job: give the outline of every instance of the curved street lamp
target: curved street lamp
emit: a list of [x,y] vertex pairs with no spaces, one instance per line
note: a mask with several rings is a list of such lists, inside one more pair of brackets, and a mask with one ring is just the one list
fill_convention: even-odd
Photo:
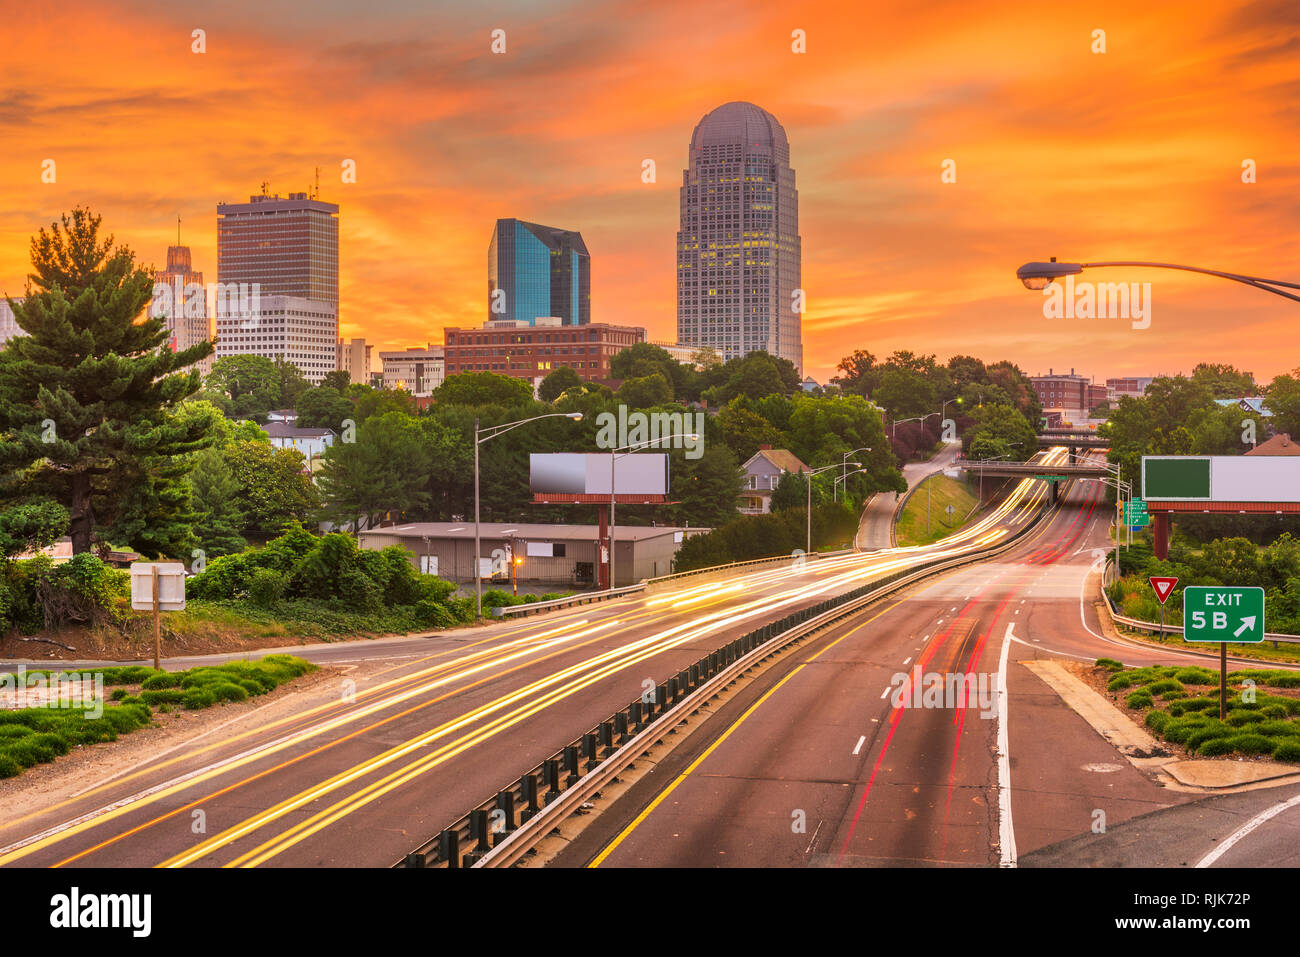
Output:
[[[811,554],[811,477],[830,470],[843,467],[834,464],[816,469],[810,469],[802,474],[806,475],[807,503],[806,513],[807,523],[806,554]],[[858,468],[863,467],[861,462],[855,461],[843,464],[851,464]]]
[[497,437],[519,426],[550,417],[562,417],[577,421],[583,419],[583,412],[549,413],[499,425],[480,428],[478,417],[474,421],[475,444],[474,449],[474,497],[475,519],[475,549],[473,557],[473,573],[476,586],[476,619],[481,617],[481,595],[482,597],[480,558],[481,548],[480,525],[479,452],[479,446],[490,439]]
[[638,449],[650,447],[675,438],[680,438],[690,441],[696,441],[700,437],[696,434],[671,433],[658,438],[611,449],[611,483],[609,517],[609,577],[608,586],[611,590],[616,587],[614,578],[615,566],[615,465],[616,459],[627,455]]
[[1029,290],[1043,290],[1055,280],[1070,275],[1077,275],[1087,268],[1124,267],[1158,268],[1192,272],[1235,281],[1299,302],[1300,296],[1275,287],[1279,286],[1291,289],[1300,289],[1300,284],[1179,264],[1138,261],[1107,261],[1087,263],[1060,263],[1053,257],[1049,262],[1028,262],[1017,269],[1017,277]]

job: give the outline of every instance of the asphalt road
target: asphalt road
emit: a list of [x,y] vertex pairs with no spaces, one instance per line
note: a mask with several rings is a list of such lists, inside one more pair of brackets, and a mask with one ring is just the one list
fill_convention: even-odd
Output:
[[[1010,496],[996,515],[939,546],[791,562],[703,584],[689,580],[673,590],[447,635],[354,644],[352,656],[381,651],[390,658],[388,669],[354,680],[344,675],[293,698],[291,711],[281,705],[144,761],[127,772],[22,816],[0,809],[0,864],[122,866],[389,865],[473,806],[641,694],[646,681],[658,682],[747,630],[905,565],[1000,537],[1039,507],[1040,492]],[[337,665],[347,662],[345,645],[295,650]]]
[[[1108,545],[1109,512],[1097,484],[1074,483],[1058,511],[1025,542],[999,560],[971,565],[917,586],[900,601],[878,604],[814,639],[752,683],[596,819],[553,863],[558,866],[1008,866],[1046,847],[1075,839],[1087,843],[1100,820],[1109,835],[1125,835],[1124,822],[1153,819],[1191,801],[1191,795],[1167,790],[1137,770],[1021,662],[1039,658],[1118,657],[1127,664],[1187,661],[1186,655],[1119,644],[1103,636],[1086,589],[1097,553]],[[963,675],[974,691],[927,697],[934,674],[944,688]],[[1071,855],[1073,846],[1062,849],[1050,863],[1089,863]],[[1212,826],[1202,837],[1210,847],[1225,834]],[[1300,817],[1289,810],[1274,821],[1290,828]]]
[[[897,493],[882,492],[875,495],[868,501],[861,516],[857,544],[862,549],[878,549],[891,547],[895,510],[902,496]],[[902,472],[909,489],[914,488],[928,475],[950,466],[961,450],[960,442],[947,443],[933,458],[922,462],[908,463],[903,467]]]

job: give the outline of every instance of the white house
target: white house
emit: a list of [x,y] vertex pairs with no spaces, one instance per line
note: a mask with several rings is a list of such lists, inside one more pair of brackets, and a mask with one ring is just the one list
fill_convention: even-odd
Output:
[[298,450],[309,460],[315,456],[322,454],[326,448],[332,445],[336,436],[333,430],[325,428],[301,428],[274,421],[261,426],[270,438],[271,444],[277,448],[290,448]]

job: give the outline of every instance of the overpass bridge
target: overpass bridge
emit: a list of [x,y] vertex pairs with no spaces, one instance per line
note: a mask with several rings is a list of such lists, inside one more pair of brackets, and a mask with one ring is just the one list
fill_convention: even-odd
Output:
[[1038,447],[1043,448],[1058,446],[1065,446],[1070,449],[1071,459],[1075,457],[1079,448],[1109,448],[1109,440],[1090,430],[1049,430],[1042,430],[1038,435]]
[[1110,477],[1111,473],[1102,465],[1076,462],[1076,457],[1071,455],[1071,464],[1049,464],[1037,462],[1021,462],[990,460],[970,460],[958,457],[952,465],[974,475],[1002,478],[1036,479],[1051,483],[1051,503],[1056,504],[1059,484],[1074,479],[1093,480]]

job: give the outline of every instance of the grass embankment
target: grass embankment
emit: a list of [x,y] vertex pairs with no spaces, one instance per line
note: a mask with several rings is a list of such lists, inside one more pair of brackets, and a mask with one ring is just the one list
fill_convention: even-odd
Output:
[[[153,723],[154,710],[169,711],[176,705],[195,711],[220,702],[243,700],[272,691],[281,684],[317,668],[303,659],[286,655],[270,655],[257,661],[240,661],[170,673],[143,666],[129,666],[77,672],[31,671],[25,673],[26,686],[52,685],[51,677],[69,674],[88,676],[90,682],[101,676],[104,687],[115,686],[109,701],[88,698],[88,694],[73,696],[78,707],[68,707],[69,698],[53,698],[50,705],[0,711],[0,778],[13,777],[35,764],[49,762],[79,746],[108,741]],[[100,717],[90,716],[102,710]]]
[[[928,544],[953,533],[965,525],[979,497],[962,479],[954,479],[938,473],[931,476],[911,493],[898,517],[896,528],[896,539],[899,546]],[[929,497],[930,521],[927,533],[927,484]],[[953,512],[950,517],[945,510],[952,505]]]
[[[1166,741],[1183,746],[1191,756],[1206,757],[1234,754],[1246,756],[1269,756],[1284,762],[1300,762],[1300,673],[1273,669],[1251,669],[1228,672],[1229,691],[1226,720],[1219,720],[1219,676],[1217,671],[1201,667],[1155,666],[1129,669],[1113,659],[1097,659],[1096,667],[1110,674],[1105,685],[1113,701],[1121,703],[1133,719],[1142,721],[1152,733]],[[1264,688],[1274,689],[1279,693],[1268,693]]]

